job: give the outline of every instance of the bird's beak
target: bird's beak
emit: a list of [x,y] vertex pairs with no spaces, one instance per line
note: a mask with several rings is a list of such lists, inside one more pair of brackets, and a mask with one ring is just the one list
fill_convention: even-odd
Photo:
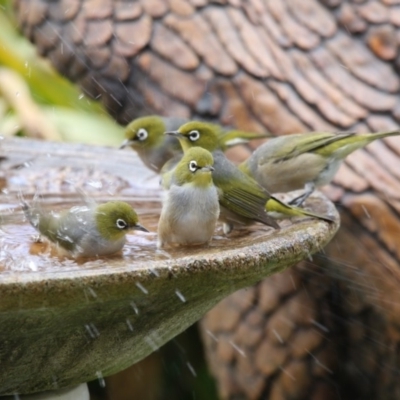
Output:
[[163,133],[166,135],[173,136],[179,138],[179,137],[183,137],[183,135],[178,131],[168,131]]
[[119,149],[123,149],[128,146],[132,144],[133,141],[129,139],[125,139],[121,144],[119,147]]
[[133,226],[132,229],[137,230],[139,230],[145,232],[149,232],[146,228],[139,224],[137,224]]
[[210,166],[204,166],[206,167],[202,167],[201,170],[206,171],[214,172],[213,171],[215,170],[214,167]]

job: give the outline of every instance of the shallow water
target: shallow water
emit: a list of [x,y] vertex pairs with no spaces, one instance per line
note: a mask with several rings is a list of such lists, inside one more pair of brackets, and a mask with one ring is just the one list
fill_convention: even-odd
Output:
[[[108,148],[72,145],[20,140],[4,142],[8,156],[8,163],[3,163],[6,173],[6,185],[0,193],[0,273],[22,272],[32,274],[43,272],[62,272],[86,269],[91,270],[118,267],[146,269],[149,262],[193,256],[212,255],[224,250],[242,248],[265,240],[276,232],[272,228],[259,224],[246,228],[234,230],[228,237],[224,237],[221,224],[217,226],[212,242],[209,246],[183,247],[164,250],[157,249],[157,225],[161,209],[162,192],[159,186],[159,178],[155,173],[146,169],[132,152]],[[127,242],[121,253],[113,256],[90,259],[75,259],[59,254],[54,247],[45,242],[35,242],[36,231],[26,220],[20,207],[21,197],[29,203],[38,202],[44,210],[57,211],[84,204],[87,199],[100,203],[112,200],[126,201],[134,207],[139,216],[140,223],[148,229],[150,233],[134,231],[127,234]],[[283,221],[279,223],[283,229],[293,222]]]
[[[223,236],[221,224],[217,226],[211,245],[189,247],[171,248],[166,250],[157,248],[157,226],[160,208],[156,209],[145,202],[139,203],[135,201],[134,206],[138,213],[141,224],[151,232],[134,231],[127,234],[127,242],[121,252],[115,255],[106,257],[85,259],[75,259],[59,252],[54,245],[49,243],[45,238],[39,239],[38,233],[28,222],[21,211],[9,206],[5,209],[9,212],[0,214],[3,220],[0,231],[0,272],[5,273],[18,271],[28,273],[39,273],[45,271],[71,271],[83,268],[88,269],[96,269],[113,260],[123,260],[131,266],[135,264],[142,264],[148,262],[176,258],[205,253],[206,252],[213,253],[231,248],[243,247],[261,240],[274,232],[271,228],[256,224],[250,228],[236,230],[228,237]],[[52,211],[59,211],[61,207],[58,201],[52,207],[48,198],[44,207]],[[72,203],[68,202],[68,208]]]

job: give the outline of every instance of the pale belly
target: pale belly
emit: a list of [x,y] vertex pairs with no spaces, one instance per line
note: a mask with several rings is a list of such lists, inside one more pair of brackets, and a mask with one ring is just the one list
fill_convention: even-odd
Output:
[[159,234],[159,246],[162,247],[166,244],[187,245],[192,245],[208,243],[211,240],[219,214],[219,206],[217,192],[215,187],[207,188],[190,188],[173,186],[168,193],[164,204],[159,223],[158,236]]
[[91,235],[85,238],[84,238],[82,243],[76,247],[74,252],[76,256],[90,257],[111,255],[121,250],[126,242],[125,236],[119,240],[111,241],[103,239],[96,235]]
[[305,184],[313,182],[318,187],[327,184],[332,180],[340,165],[340,160],[331,159],[328,163],[323,158],[317,155],[307,153],[300,156],[296,159],[292,159],[274,164],[268,163],[259,166],[254,174],[257,181],[271,193],[286,192],[304,188]]

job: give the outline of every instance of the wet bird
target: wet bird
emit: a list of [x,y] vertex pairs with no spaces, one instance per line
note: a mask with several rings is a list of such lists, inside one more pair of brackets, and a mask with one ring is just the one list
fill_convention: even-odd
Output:
[[210,152],[199,147],[193,147],[186,152],[169,176],[169,183],[158,226],[158,247],[162,248],[171,245],[196,245],[210,243],[219,215],[218,192],[213,183],[212,174],[214,170],[213,165],[214,161]]
[[[250,177],[245,174],[226,158],[222,151],[218,149],[218,137],[213,125],[199,121],[192,121],[181,126],[178,130],[166,132],[166,134],[177,137],[185,154],[192,146],[199,146],[213,153],[214,163],[213,181],[218,190],[221,209],[220,218],[224,223],[223,228],[226,235],[237,225],[248,225],[255,222],[260,222],[274,228],[280,228],[274,218],[285,218],[297,216],[308,216],[330,221],[329,217],[322,216],[300,209],[288,206],[273,196]],[[165,171],[166,177],[164,185],[168,185],[168,179],[170,172]],[[169,167],[173,168],[172,162]]]
[[93,202],[82,206],[76,206],[58,213],[48,212],[35,205],[31,206],[26,202],[22,200],[22,208],[26,217],[32,226],[42,235],[64,252],[68,253],[75,257],[88,257],[109,255],[121,251],[126,241],[126,233],[130,230],[137,230],[148,232],[138,221],[137,212],[128,204],[121,201],[112,201],[98,205]]
[[272,193],[291,191],[304,188],[304,193],[292,200],[290,204],[300,206],[312,193],[316,188],[327,184],[331,182],[341,163],[350,153],[365,146],[375,140],[389,136],[400,135],[400,130],[397,131],[359,134],[349,133],[314,132],[286,135],[271,139],[256,149],[248,159],[239,165],[239,169],[256,180],[259,184]]
[[[163,132],[175,130],[188,121],[186,119],[171,117],[163,117],[155,115],[141,117],[134,120],[126,126],[125,131],[126,138],[119,148],[124,148],[129,146],[136,151],[144,164],[150,169],[156,172],[160,172],[165,163],[176,155],[182,153],[179,143],[174,137],[165,136]],[[250,142],[250,140],[270,137],[270,134],[262,134],[230,129],[216,124],[212,124],[218,136],[218,146],[223,151],[238,144]]]

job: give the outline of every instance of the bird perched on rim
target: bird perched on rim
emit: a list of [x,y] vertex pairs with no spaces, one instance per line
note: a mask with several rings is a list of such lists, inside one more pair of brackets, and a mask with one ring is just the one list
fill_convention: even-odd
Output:
[[[212,125],[199,121],[192,121],[181,126],[178,130],[165,133],[177,137],[185,154],[192,146],[199,146],[211,152],[214,158],[214,166],[213,181],[218,190],[221,209],[220,218],[224,223],[224,232],[229,233],[235,225],[248,225],[256,221],[275,228],[280,228],[274,218],[284,218],[298,216],[309,216],[325,220],[332,221],[329,217],[321,216],[298,208],[290,207],[271,195],[254,180],[245,174],[226,158],[222,151],[218,150],[218,137]],[[164,186],[168,184],[169,173],[165,171],[166,175]]]
[[[126,138],[119,148],[131,147],[136,151],[144,164],[150,169],[156,172],[160,172],[165,163],[176,155],[182,153],[179,143],[174,137],[164,135],[164,132],[176,130],[189,120],[173,117],[163,117],[156,115],[145,116],[134,120],[126,126],[125,131]],[[249,142],[250,140],[263,138],[272,136],[269,134],[262,134],[237,130],[233,130],[216,124],[211,124],[218,135],[218,145],[221,150],[225,151],[226,149],[239,144]]]
[[139,224],[137,214],[133,208],[125,202],[119,201],[112,201],[98,205],[94,202],[81,206],[76,206],[57,214],[52,212],[45,211],[36,206],[31,206],[26,202],[22,200],[22,208],[27,219],[34,228],[64,253],[70,254],[75,257],[89,257],[110,255],[121,250],[126,242],[126,232],[132,230],[149,231]]
[[196,245],[210,243],[219,215],[219,206],[217,190],[213,183],[212,176],[213,170],[213,158],[210,152],[199,147],[193,147],[186,152],[170,174],[169,181],[169,187],[164,200],[158,227],[158,247],[162,248],[171,245]]
[[330,183],[337,171],[342,161],[352,152],[365,146],[375,140],[389,136],[400,135],[400,130],[397,131],[359,134],[351,133],[314,132],[286,135],[271,139],[256,149],[248,159],[239,165],[239,169],[254,179],[262,186],[270,192],[287,192],[304,188],[304,193],[291,201],[290,204],[300,206],[316,188]]

